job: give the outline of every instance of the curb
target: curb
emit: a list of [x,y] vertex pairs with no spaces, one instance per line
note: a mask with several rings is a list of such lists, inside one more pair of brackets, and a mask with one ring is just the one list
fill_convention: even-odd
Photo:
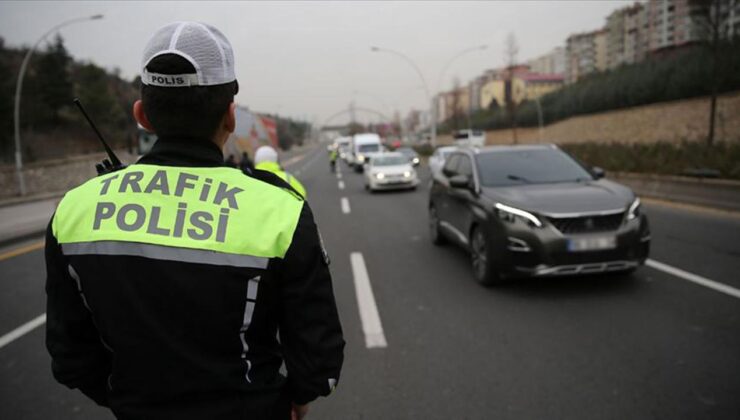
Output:
[[41,201],[54,198],[61,198],[68,191],[58,191],[22,197],[16,197],[5,199],[0,199],[0,208],[5,207],[16,205],[29,203],[34,202]]
[[42,229],[34,230],[15,236],[3,239],[0,239],[0,248],[11,246],[15,244],[27,241],[33,239],[43,239],[46,232],[46,226]]

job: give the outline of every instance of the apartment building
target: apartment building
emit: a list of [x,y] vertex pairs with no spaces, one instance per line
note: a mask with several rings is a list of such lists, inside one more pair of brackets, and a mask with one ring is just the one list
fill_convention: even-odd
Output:
[[548,74],[565,74],[566,68],[566,52],[564,47],[556,47],[551,51],[541,56],[531,60],[528,63],[531,71],[535,73]]
[[606,69],[607,61],[607,31],[604,29],[572,35],[566,39],[566,68],[565,79],[566,83],[572,83],[586,75],[598,71],[602,71]]

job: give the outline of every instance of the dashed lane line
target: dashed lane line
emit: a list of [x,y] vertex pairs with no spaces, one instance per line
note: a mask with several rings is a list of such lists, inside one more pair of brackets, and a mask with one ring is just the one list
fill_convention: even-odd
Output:
[[348,214],[351,212],[349,200],[345,197],[342,197],[340,202],[342,211],[344,214]]
[[345,186],[344,182],[340,180],[339,182],[338,180],[338,187],[340,190],[344,190]]
[[359,311],[360,318],[367,348],[383,348],[387,347],[387,342],[383,330],[368,273],[362,253],[357,252],[350,253],[350,259]]
[[652,268],[700,285],[728,295],[740,299],[740,290],[719,282],[712,280],[706,278],[669,265],[648,258],[646,265]]
[[22,325],[10,332],[0,337],[0,348],[2,348],[8,344],[39,327],[43,325],[46,321],[46,313],[44,313],[26,323]]

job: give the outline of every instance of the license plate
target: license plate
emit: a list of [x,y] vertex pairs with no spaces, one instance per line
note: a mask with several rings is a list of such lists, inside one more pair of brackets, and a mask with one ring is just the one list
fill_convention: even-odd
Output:
[[616,248],[616,236],[598,236],[594,237],[572,238],[568,240],[567,247],[570,252],[592,251],[597,250],[607,250]]

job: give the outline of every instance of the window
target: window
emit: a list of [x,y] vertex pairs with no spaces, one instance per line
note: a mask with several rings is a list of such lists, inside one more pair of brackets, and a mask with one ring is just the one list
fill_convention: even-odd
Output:
[[468,156],[460,155],[460,157],[457,169],[457,173],[461,175],[465,175],[472,178],[473,174],[472,162]]
[[457,174],[457,166],[459,162],[461,155],[459,154],[452,154],[446,161],[442,171],[445,175],[449,177]]
[[593,179],[592,175],[566,153],[556,149],[518,149],[483,153],[476,156],[476,161],[481,184],[485,186],[508,186],[528,184],[557,183],[562,182],[574,182]]

